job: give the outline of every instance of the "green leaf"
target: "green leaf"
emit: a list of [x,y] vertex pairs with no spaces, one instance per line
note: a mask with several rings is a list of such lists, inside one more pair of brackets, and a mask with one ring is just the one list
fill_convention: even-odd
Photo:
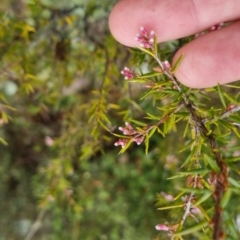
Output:
[[162,92],[167,93],[174,95],[179,95],[179,91],[174,89],[162,89]]
[[233,125],[232,130],[237,136],[238,137],[240,138],[240,135],[239,128],[237,128],[234,126]]
[[0,143],[6,146],[9,144],[1,137],[0,138]]
[[215,159],[213,159],[209,156],[210,155],[204,154],[204,160],[206,160],[210,166],[213,171],[215,172],[219,172],[220,170],[217,164]]
[[144,117],[147,119],[154,120],[159,120],[159,116],[155,116],[149,113],[147,113],[148,117]]
[[227,162],[235,162],[240,161],[240,156],[235,156],[237,157],[228,157],[224,160]]
[[228,179],[231,184],[236,187],[240,189],[240,182],[235,180],[235,179],[229,177]]
[[149,138],[150,137],[146,136],[145,141],[145,154],[148,154],[149,144]]
[[204,195],[194,203],[194,206],[198,206],[199,205],[205,201],[211,196],[212,196],[212,192],[208,190],[206,190]]
[[160,133],[164,138],[165,136],[165,135],[160,128],[157,128],[158,133]]
[[222,126],[229,130],[233,128],[233,125],[227,121],[222,119],[218,119],[218,121],[217,122]]
[[177,60],[173,67],[172,66],[171,72],[174,73],[175,73],[175,72],[178,68],[182,61],[184,56],[184,54],[182,54]]
[[229,84],[227,84],[223,86],[233,88],[240,89],[240,86],[233,85]]
[[206,219],[208,221],[210,221],[210,218],[207,213],[200,204],[199,206],[198,204],[198,209],[199,209]]
[[129,119],[129,121],[136,124],[137,125],[142,126],[143,127],[148,125],[144,123],[136,120],[134,119]]
[[171,177],[167,178],[167,180],[172,180],[173,179],[185,177],[185,175],[180,174],[176,174],[178,175],[175,175]]
[[231,197],[232,193],[231,189],[228,188],[223,195],[222,200],[221,198],[220,206],[223,208],[225,208],[227,205]]
[[159,210],[163,210],[170,209],[179,208],[184,206],[184,204],[179,204],[181,205],[173,205],[164,207],[156,208]]
[[154,54],[149,50],[146,49],[141,47],[138,47],[138,49],[150,55],[154,58],[155,58]]
[[168,133],[170,130],[176,130],[175,117],[176,116],[172,114],[172,116],[171,114],[167,121],[164,122],[163,129],[164,134]]
[[187,123],[184,130],[183,137],[184,139],[189,131],[189,129],[190,125],[188,121]]
[[1,100],[5,103],[7,104],[8,103],[5,97],[1,92],[0,94],[0,100]]
[[119,154],[122,154],[128,149],[132,142],[132,139],[129,139],[129,140],[125,146],[125,147],[120,150]]
[[194,188],[190,187],[191,188],[181,188],[179,189],[183,190],[188,193],[201,194],[209,193],[209,190],[205,189]]
[[184,194],[187,192],[185,191],[180,192],[176,197],[175,197],[173,201],[177,200],[179,198]]
[[227,107],[225,100],[224,94],[223,94],[221,86],[218,84],[217,87],[218,93],[221,101],[225,109],[226,109],[226,105]]
[[240,123],[240,116],[238,115],[231,115],[230,114],[229,119],[235,122]]
[[[191,152],[184,162],[181,166],[180,168],[184,167],[186,164],[193,160],[195,160],[196,156],[197,151],[198,153],[199,147],[197,145],[193,145],[195,146],[191,149]],[[189,144],[191,145],[194,143]]]
[[209,172],[210,172],[210,170],[205,168],[206,169],[202,168],[200,169],[195,169],[184,172],[180,172],[180,174],[187,175],[188,175],[195,174],[193,175],[200,174],[205,174]]
[[151,72],[149,73],[143,74],[137,77],[137,79],[149,79],[149,78],[157,76],[162,75],[162,73],[156,72]]
[[183,230],[179,232],[174,233],[174,237],[177,237],[190,234],[196,232],[201,229],[202,229],[208,225],[209,224],[208,221],[204,221],[202,222],[201,222],[193,226]]
[[239,103],[238,100],[237,100],[228,94],[227,93],[223,93],[225,97],[229,100],[229,102],[237,104]]
[[149,138],[152,137],[152,136],[155,132],[157,129],[157,128],[158,127],[154,126],[147,135],[148,135]]

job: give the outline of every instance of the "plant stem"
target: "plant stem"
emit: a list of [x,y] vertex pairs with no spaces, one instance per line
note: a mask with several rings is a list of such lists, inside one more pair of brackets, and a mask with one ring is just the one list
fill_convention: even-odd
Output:
[[[219,174],[214,172],[216,181],[215,182],[215,187],[213,195],[215,202],[214,209],[214,213],[212,221],[213,225],[213,240],[217,240],[222,239],[224,234],[222,228],[222,210],[220,204],[223,195],[228,185],[228,168],[226,164],[223,160],[221,155],[215,138],[213,134],[209,131],[204,123],[204,119],[198,114],[194,105],[189,99],[187,94],[184,93],[178,81],[171,72],[167,69],[165,69],[160,59],[156,53],[155,58],[159,65],[163,70],[165,75],[172,81],[176,89],[181,93],[182,93],[183,103],[186,109],[189,113],[195,128],[195,131],[200,132],[208,141],[215,160],[220,170]],[[184,222],[187,215],[191,205],[188,200],[187,204],[187,208],[183,217]],[[238,111],[240,107],[236,107],[235,111]],[[222,116],[227,118],[228,113]],[[192,198],[192,193],[188,199]]]

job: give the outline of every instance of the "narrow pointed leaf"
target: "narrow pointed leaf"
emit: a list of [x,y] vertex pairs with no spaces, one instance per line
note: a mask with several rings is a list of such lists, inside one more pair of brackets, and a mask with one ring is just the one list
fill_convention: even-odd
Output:
[[183,204],[179,204],[181,205],[174,205],[163,207],[158,208],[158,210],[163,210],[170,209],[183,207]]
[[189,228],[183,230],[179,232],[176,232],[174,235],[174,237],[177,237],[185,235],[191,234],[205,227],[209,224],[208,221],[205,221],[201,222]]
[[6,146],[9,144],[4,140],[4,139],[0,137],[0,143]]
[[219,172],[220,170],[214,158],[213,160],[209,155],[205,154],[204,153],[204,158],[208,163],[213,171],[215,172]]
[[171,70],[172,73],[176,73],[175,72],[178,68],[182,61],[184,56],[184,54],[182,54],[178,59],[174,65]]
[[150,55],[154,58],[155,58],[154,54],[149,50],[146,49],[141,47],[137,47],[140,48],[138,49]]
[[226,207],[231,197],[232,193],[231,189],[228,188],[225,192],[221,200],[220,204],[223,209]]
[[217,88],[220,99],[224,107],[226,108],[227,105],[226,104],[224,94],[223,94],[221,86],[218,84]]

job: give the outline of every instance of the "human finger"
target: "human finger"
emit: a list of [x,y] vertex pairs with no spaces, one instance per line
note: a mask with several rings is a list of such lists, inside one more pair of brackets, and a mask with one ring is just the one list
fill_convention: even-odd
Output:
[[211,32],[200,37],[182,47],[174,56],[173,63],[183,54],[184,55],[183,60],[175,73],[177,79],[185,85],[195,88],[200,88],[211,87],[220,84],[225,84],[240,79],[240,20],[231,25],[216,31]]
[[175,39],[187,36],[201,31],[221,22],[231,21],[240,18],[240,0],[234,0],[229,1],[223,0],[186,0],[182,1],[176,0],[121,0],[116,4],[111,13],[109,19],[109,27],[114,37],[121,43],[125,45],[134,47],[138,44],[134,39],[137,32],[140,26],[144,26],[148,30],[154,30],[159,42]]

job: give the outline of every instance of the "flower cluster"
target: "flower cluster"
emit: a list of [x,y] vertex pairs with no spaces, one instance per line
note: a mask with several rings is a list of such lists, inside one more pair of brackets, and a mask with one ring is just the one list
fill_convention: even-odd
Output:
[[135,77],[136,75],[134,72],[134,71],[127,67],[123,67],[125,68],[121,71],[122,76],[123,74],[126,81],[127,80]]
[[154,44],[155,32],[153,31],[152,30],[149,34],[144,27],[140,27],[140,33],[138,34],[137,35],[135,39],[137,41],[140,43],[140,47],[145,48],[149,48],[153,49]]
[[126,145],[129,141],[136,142],[138,146],[139,145],[143,142],[144,138],[144,135],[133,129],[133,128],[130,123],[127,122],[125,123],[126,127],[119,127],[119,130],[123,132],[124,135],[131,136],[131,138],[121,139],[120,139],[113,145],[118,146],[122,146],[122,148],[126,146]]

